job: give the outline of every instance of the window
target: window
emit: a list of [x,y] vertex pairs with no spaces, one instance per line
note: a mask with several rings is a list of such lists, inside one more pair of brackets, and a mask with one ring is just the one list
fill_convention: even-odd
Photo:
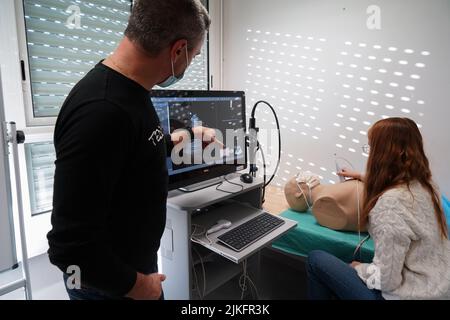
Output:
[[24,12],[31,86],[33,118],[55,117],[72,87],[100,60],[104,58],[114,50],[126,27],[131,6],[130,0],[81,1],[57,0],[24,0]]
[[34,215],[47,212],[52,210],[53,184],[55,167],[54,162],[56,157],[54,149],[53,142],[49,141],[50,142],[29,143],[25,144],[25,149],[30,199],[31,214]]
[[[97,1],[65,0],[23,0],[23,9],[25,23],[26,45],[28,57],[28,64],[31,92],[31,98],[27,112],[28,124],[53,124],[63,102],[72,88],[96,63],[110,54],[116,47],[122,37],[129,17],[131,6],[131,0],[101,0]],[[208,79],[208,44],[206,40],[201,54],[193,62],[183,80],[173,88],[177,89],[207,90],[209,86]],[[207,6],[207,0],[201,1]]]

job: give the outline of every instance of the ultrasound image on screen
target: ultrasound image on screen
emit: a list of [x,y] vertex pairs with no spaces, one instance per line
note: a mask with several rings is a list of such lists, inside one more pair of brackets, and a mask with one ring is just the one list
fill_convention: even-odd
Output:
[[[171,133],[178,129],[193,128],[200,126],[215,129],[221,141],[217,143],[223,143],[223,147],[219,149],[220,154],[216,154],[216,150],[212,150],[211,155],[216,159],[222,159],[214,164],[224,163],[228,160],[233,159],[243,159],[245,156],[245,146],[234,138],[233,141],[227,141],[227,130],[241,133],[245,130],[244,125],[244,117],[242,113],[242,102],[240,98],[233,97],[203,98],[153,98],[152,100],[165,132]],[[169,156],[167,163],[169,168],[169,174],[172,174],[208,166],[212,163],[206,163],[203,158],[205,143],[198,139],[194,139],[192,142],[184,147],[181,156],[191,160],[178,164],[173,163]],[[201,159],[200,164],[197,159]]]

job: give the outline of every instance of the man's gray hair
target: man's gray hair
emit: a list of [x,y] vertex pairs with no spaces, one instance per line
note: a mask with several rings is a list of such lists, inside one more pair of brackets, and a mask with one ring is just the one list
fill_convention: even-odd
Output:
[[132,12],[124,35],[137,44],[149,54],[154,56],[159,54],[162,50],[174,44],[177,40],[186,39],[188,42],[188,48],[191,49],[201,40],[203,35],[208,31],[211,21],[208,13],[206,9],[199,0],[138,0],[134,2]]

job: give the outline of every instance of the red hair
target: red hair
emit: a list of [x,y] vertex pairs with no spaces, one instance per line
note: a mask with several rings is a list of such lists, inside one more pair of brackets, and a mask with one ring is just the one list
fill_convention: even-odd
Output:
[[370,149],[369,160],[368,158],[365,181],[365,193],[362,218],[363,223],[367,223],[369,213],[374,207],[380,196],[389,189],[405,184],[409,187],[411,181],[417,181],[428,191],[432,198],[437,220],[439,225],[441,236],[448,239],[448,233],[445,216],[441,205],[440,196],[433,185],[431,171],[429,167],[429,162],[424,152],[422,136],[415,122],[407,118],[389,118],[376,122],[371,128],[368,134]]

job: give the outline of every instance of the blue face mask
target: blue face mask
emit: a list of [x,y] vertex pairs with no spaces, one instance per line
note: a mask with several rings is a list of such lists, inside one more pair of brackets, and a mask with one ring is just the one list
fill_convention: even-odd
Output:
[[159,87],[166,88],[173,85],[183,79],[185,73],[188,67],[189,62],[188,58],[188,54],[187,45],[185,46],[186,50],[186,68],[184,72],[179,76],[175,76],[174,68],[174,64],[173,60],[171,60],[172,70],[172,75],[170,76],[164,81],[158,84]]

